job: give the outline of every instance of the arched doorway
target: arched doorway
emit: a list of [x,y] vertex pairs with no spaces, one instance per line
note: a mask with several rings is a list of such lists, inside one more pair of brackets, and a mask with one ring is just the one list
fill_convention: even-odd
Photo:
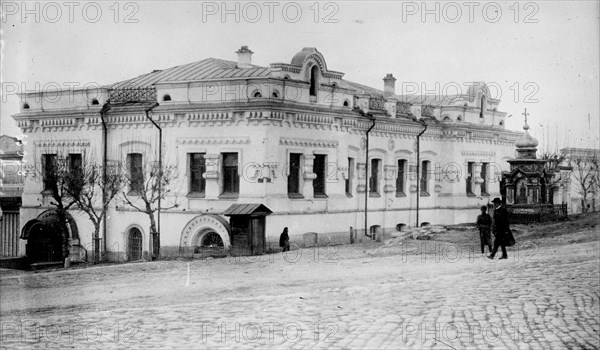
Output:
[[28,230],[26,249],[26,253],[29,263],[50,262],[62,261],[62,244],[63,246],[62,230],[58,227],[57,222],[53,222],[49,219],[43,220],[36,219],[29,222],[26,226]]
[[137,261],[142,260],[143,254],[143,240],[141,231],[138,228],[134,227],[129,230],[127,240],[127,255],[128,261]]
[[74,246],[79,245],[79,238],[77,226],[71,215],[67,213],[66,218],[66,228],[67,232],[63,232],[65,229],[65,225],[61,225],[57,212],[54,210],[47,210],[39,215],[37,218],[29,221],[24,225],[21,231],[21,239],[27,240],[26,249],[26,255],[29,263],[57,262],[63,260],[63,244],[64,237],[67,237],[69,245]]

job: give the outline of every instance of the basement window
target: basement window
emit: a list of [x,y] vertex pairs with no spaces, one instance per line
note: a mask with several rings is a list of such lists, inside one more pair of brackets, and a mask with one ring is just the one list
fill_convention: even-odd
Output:
[[28,103],[24,103],[22,107],[24,109],[30,109],[30,107]]
[[93,100],[92,98],[91,104],[94,105],[99,105],[99,101],[98,100],[94,98]]
[[171,101],[171,96],[168,94],[166,94],[164,95],[162,100],[165,101]]

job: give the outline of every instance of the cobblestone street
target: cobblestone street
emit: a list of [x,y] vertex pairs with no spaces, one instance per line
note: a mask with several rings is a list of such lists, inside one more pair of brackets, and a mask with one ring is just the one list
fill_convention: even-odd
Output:
[[593,241],[541,246],[523,244],[509,249],[509,259],[489,261],[469,248],[435,241],[409,241],[395,247],[371,244],[297,250],[287,253],[253,257],[129,264],[37,273],[6,274],[2,278],[2,348],[45,348],[226,349],[234,348],[349,349],[595,349],[599,347],[599,243],[596,237]]

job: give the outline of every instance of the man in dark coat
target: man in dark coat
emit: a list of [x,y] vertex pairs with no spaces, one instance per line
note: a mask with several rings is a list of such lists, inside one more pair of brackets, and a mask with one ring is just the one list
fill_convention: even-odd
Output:
[[488,252],[492,252],[491,234],[491,230],[492,220],[490,216],[487,212],[487,207],[482,205],[481,210],[481,214],[477,218],[476,225],[479,230],[480,235],[481,251],[483,255],[485,251],[484,249],[486,245],[488,248]]
[[288,228],[286,226],[281,234],[279,242],[279,246],[283,248],[283,252],[286,252],[290,250],[290,245],[288,232]]
[[487,257],[492,260],[500,246],[502,250],[502,255],[499,259],[507,259],[507,253],[506,248],[507,240],[510,234],[510,231],[508,218],[508,214],[502,203],[501,198],[494,198],[492,202],[494,204],[495,208],[493,216],[493,232],[495,236],[494,245],[491,255]]

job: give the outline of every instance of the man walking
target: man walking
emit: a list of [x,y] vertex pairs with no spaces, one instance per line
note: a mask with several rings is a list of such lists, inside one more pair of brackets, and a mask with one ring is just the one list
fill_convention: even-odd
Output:
[[493,249],[491,255],[488,256],[489,259],[493,259],[499,247],[501,247],[502,251],[502,255],[499,259],[507,259],[507,253],[506,248],[508,239],[511,234],[510,231],[508,218],[508,214],[506,210],[503,206],[500,198],[494,198],[492,202],[495,208],[493,216],[493,232],[495,236]]

